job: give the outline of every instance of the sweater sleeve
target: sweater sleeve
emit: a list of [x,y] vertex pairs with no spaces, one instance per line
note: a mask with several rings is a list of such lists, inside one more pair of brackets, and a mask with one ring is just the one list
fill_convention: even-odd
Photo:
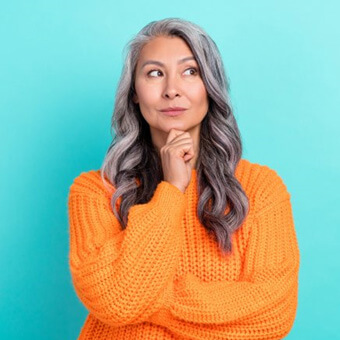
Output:
[[159,183],[152,198],[148,203],[134,205],[129,210],[127,226],[123,231],[111,209],[110,200],[97,190],[90,189],[92,182],[86,172],[76,179],[70,189],[68,201],[70,242],[69,261],[72,280],[76,293],[89,312],[102,322],[115,327],[142,322],[155,312],[169,300],[168,294],[173,293],[172,280],[178,261],[184,235],[181,226],[181,221],[185,211],[185,196],[178,188],[167,182],[163,181]]
[[242,276],[238,282],[204,282],[190,272],[180,278],[175,286],[174,298],[168,308],[163,308],[150,318],[154,323],[165,326],[178,335],[190,339],[241,339],[280,339],[288,334],[293,324],[296,312],[298,283],[299,253],[293,218],[290,196],[283,182],[274,171],[270,169],[270,175],[263,184],[257,199],[262,202],[255,203],[259,209],[253,218],[246,251]]

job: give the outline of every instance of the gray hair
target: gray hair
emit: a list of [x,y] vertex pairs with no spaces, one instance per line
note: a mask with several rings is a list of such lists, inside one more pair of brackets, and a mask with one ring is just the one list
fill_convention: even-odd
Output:
[[[140,51],[146,43],[158,36],[180,37],[188,44],[200,68],[200,73],[208,94],[209,102],[209,109],[201,124],[199,153],[196,168],[197,174],[199,199],[197,207],[197,215],[201,223],[214,238],[224,255],[232,251],[231,236],[240,226],[248,214],[249,201],[241,185],[233,174],[242,155],[242,146],[240,134],[228,97],[228,87],[223,64],[219,51],[215,43],[203,29],[194,23],[178,18],[167,18],[159,21],[153,21],[146,25],[126,46],[128,50],[116,94],[114,110],[111,123],[111,133],[114,137],[109,147],[101,168],[101,177],[105,186],[105,175],[115,188],[111,201],[111,207],[122,228],[126,228],[129,209],[133,205],[146,203],[150,201],[157,186],[163,179],[163,175],[160,156],[152,142],[149,126],[140,112],[139,105],[133,102],[135,74]],[[119,212],[116,208],[116,202],[121,197]],[[227,208],[231,209],[225,214]],[[137,185],[136,179],[141,184]]]

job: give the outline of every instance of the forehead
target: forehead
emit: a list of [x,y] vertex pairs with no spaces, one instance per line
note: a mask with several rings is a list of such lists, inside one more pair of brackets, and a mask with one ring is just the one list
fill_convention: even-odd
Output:
[[184,40],[178,37],[157,37],[145,44],[140,53],[138,61],[140,65],[140,63],[145,61],[148,59],[152,59],[162,61],[176,61],[179,59],[190,56],[194,56],[190,48]]

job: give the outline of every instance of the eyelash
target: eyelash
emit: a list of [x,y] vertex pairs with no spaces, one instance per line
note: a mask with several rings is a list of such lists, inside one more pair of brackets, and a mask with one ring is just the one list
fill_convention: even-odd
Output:
[[[152,72],[157,71],[163,72],[158,69],[153,69],[151,70],[147,73],[147,77],[148,76],[152,78],[156,78],[152,76],[150,76],[151,71]],[[194,67],[191,67],[185,70],[186,71],[191,69],[195,70],[195,74],[190,74],[192,75],[196,75],[198,73],[198,69]]]

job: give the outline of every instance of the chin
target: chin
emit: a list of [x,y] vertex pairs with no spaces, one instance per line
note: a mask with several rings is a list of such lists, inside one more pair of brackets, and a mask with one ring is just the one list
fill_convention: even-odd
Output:
[[171,129],[174,129],[186,132],[189,132],[190,130],[190,126],[188,127],[187,125],[180,122],[173,122],[172,124],[170,123],[165,126],[157,126],[152,127],[152,131],[153,130],[155,134],[169,134]]
[[187,127],[184,126],[179,124],[174,124],[168,127],[167,128],[165,132],[169,133],[171,129],[174,129],[182,131],[186,131],[188,130]]

